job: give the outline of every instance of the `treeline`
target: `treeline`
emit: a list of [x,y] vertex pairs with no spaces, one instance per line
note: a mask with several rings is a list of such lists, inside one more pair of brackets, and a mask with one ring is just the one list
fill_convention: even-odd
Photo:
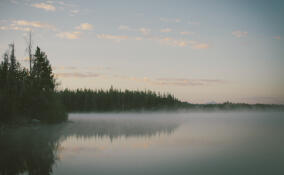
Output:
[[138,111],[147,110],[170,109],[174,109],[181,106],[181,102],[172,95],[170,94],[162,94],[151,91],[132,91],[128,90],[122,91],[111,87],[109,90],[100,90],[82,89],[72,90],[66,89],[62,91],[56,92],[61,101],[64,105],[68,112],[92,112],[115,111]]
[[14,43],[9,45],[9,50],[4,53],[3,59],[0,64],[0,121],[3,122],[26,121],[36,119],[45,122],[55,122],[67,120],[67,115],[60,101],[57,97],[55,91],[56,83],[49,60],[47,58],[46,54],[37,47],[35,52],[31,58],[31,65],[30,70],[25,68],[16,60]]
[[126,90],[122,91],[111,87],[109,90],[99,90],[83,89],[71,90],[67,89],[59,91],[56,91],[57,84],[50,64],[46,54],[37,47],[34,54],[30,54],[30,70],[24,67],[16,60],[14,44],[11,44],[8,51],[4,52],[3,59],[0,63],[0,122],[27,121],[34,119],[50,123],[65,121],[68,117],[67,112],[99,112],[118,111],[171,110],[181,109],[188,110],[277,110],[284,110],[284,105],[275,105],[257,104],[253,105],[241,103],[232,103],[228,102],[220,104],[193,104],[180,101],[171,94],[163,94],[150,91],[137,91]]
[[164,94],[158,93],[151,91],[137,91],[126,90],[122,91],[112,87],[108,90],[99,90],[83,89],[71,90],[67,89],[60,91],[56,92],[59,98],[65,107],[68,112],[97,112],[120,111],[145,111],[168,110],[174,110],[197,111],[216,111],[220,110],[223,111],[246,110],[279,110],[284,111],[284,105],[266,104],[257,104],[237,103],[227,102],[215,104],[194,104],[186,102],[182,102],[170,94]]

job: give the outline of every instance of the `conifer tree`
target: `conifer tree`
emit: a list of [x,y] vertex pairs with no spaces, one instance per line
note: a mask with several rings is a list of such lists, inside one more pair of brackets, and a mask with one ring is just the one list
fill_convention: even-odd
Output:
[[33,63],[33,67],[31,73],[31,77],[33,78],[34,82],[34,84],[38,90],[47,91],[53,91],[55,88],[55,84],[56,86],[54,75],[53,75],[51,66],[47,57],[45,53],[41,51],[39,47],[37,47],[34,57]]

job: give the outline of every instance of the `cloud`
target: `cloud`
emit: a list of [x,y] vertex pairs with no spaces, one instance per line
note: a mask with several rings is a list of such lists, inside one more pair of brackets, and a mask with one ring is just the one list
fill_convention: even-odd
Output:
[[32,30],[32,29],[28,27],[24,27],[12,26],[0,26],[0,30],[8,30],[23,31],[27,31],[25,32],[30,31]]
[[192,44],[191,47],[193,49],[204,49],[209,48],[209,45],[206,43],[194,43],[196,44]]
[[[180,39],[168,37],[164,37],[154,36],[149,35],[149,32],[152,30],[145,28],[141,28],[137,30],[133,29],[130,30],[139,31],[145,36],[143,37],[139,36],[133,37],[131,37],[123,35],[117,35],[103,34],[99,34],[98,33],[97,38],[102,39],[106,39],[113,40],[119,42],[119,41],[129,39],[139,41],[143,40],[143,39],[157,42],[159,43],[168,45],[176,47],[185,47],[189,46],[193,49],[205,49],[209,48],[209,45],[207,43],[203,43],[191,40],[184,39]],[[128,30],[131,28],[130,27],[122,25],[117,29],[124,30]],[[171,29],[166,28],[163,32],[169,32]]]
[[58,77],[71,78],[95,78],[100,76],[99,74],[93,73],[88,72],[90,73],[82,73],[74,72],[72,73],[58,73],[54,74]]
[[206,43],[201,43],[193,40],[179,39],[168,37],[160,38],[162,37],[153,37],[149,38],[149,39],[159,42],[159,43],[168,45],[176,47],[185,47],[189,46],[193,49],[205,49],[209,48],[209,45]]
[[187,31],[183,31],[179,33],[182,35],[193,35],[195,33],[193,32]]
[[[183,86],[200,86],[216,84],[224,83],[226,81],[215,79],[192,79],[174,78],[160,78],[158,79],[152,80],[149,82],[154,84],[161,85],[166,85]],[[149,81],[148,79],[147,81]]]
[[128,39],[128,36],[118,35],[103,34],[99,34],[98,33],[97,38],[101,39],[105,39],[114,40],[118,42],[120,42],[122,40]]
[[60,38],[67,39],[78,39],[81,33],[81,32],[76,31],[74,32],[65,32],[57,33],[56,36]]
[[130,31],[134,31],[142,33],[144,35],[149,35],[151,31],[151,29],[143,27],[138,29],[132,28],[126,25],[120,25],[118,28],[118,30]]
[[81,66],[83,67],[75,66],[54,66],[51,68],[57,72],[58,71],[63,71],[61,70],[65,71],[80,70],[86,71],[87,70],[93,71],[94,70],[98,70],[96,71],[101,70],[99,71],[106,70],[111,70],[111,67],[107,66]]
[[151,31],[151,29],[147,28],[140,28],[139,31],[144,35],[149,35]]
[[83,23],[76,27],[77,30],[90,30],[88,31],[93,30],[93,26],[91,24],[87,23]]
[[160,32],[165,33],[171,32],[173,30],[169,28],[163,28],[165,29],[161,29]]
[[178,18],[160,18],[160,21],[170,23],[178,23],[182,21]]
[[52,25],[45,23],[44,23],[37,21],[32,21],[20,20],[16,20],[12,22],[11,26],[15,27],[18,26],[24,26],[38,28],[44,28],[52,30],[56,30],[56,27]]
[[32,4],[31,6],[33,7],[42,9],[48,11],[55,11],[56,9],[56,7],[50,4],[42,3],[38,3],[36,4]]
[[143,82],[155,85],[170,86],[205,86],[218,84],[222,84],[226,83],[226,81],[217,79],[195,79],[177,78],[161,78],[153,79],[146,77],[140,78],[142,77],[137,77],[119,76],[113,76],[116,78],[127,79],[129,80]]
[[164,37],[166,38],[159,38],[158,40],[160,43],[169,45],[174,46],[184,47],[188,45],[188,42],[184,40],[181,40],[168,37]]
[[118,31],[119,30],[131,31],[132,30],[129,26],[125,25],[121,25],[118,27]]
[[244,31],[236,30],[238,31],[234,31],[233,30],[232,35],[238,38],[244,37],[248,35],[248,32]]
[[78,68],[74,66],[55,66],[51,68],[53,68],[53,70],[74,70]]

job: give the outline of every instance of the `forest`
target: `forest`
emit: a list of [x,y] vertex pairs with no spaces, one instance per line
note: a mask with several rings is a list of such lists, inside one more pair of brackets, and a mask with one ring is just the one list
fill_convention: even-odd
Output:
[[123,91],[111,87],[109,90],[100,90],[82,89],[72,90],[66,89],[62,91],[58,91],[57,94],[63,104],[68,112],[90,112],[94,111],[98,112],[111,111],[139,111],[148,110],[175,109],[181,106],[182,103],[171,94],[163,94],[154,92],[149,90],[141,91],[136,90],[134,91],[127,90]]
[[112,87],[108,90],[98,90],[84,89],[70,90],[66,89],[61,91],[56,90],[59,84],[55,78],[51,65],[45,53],[38,46],[33,55],[30,51],[29,55],[30,65],[29,69],[21,65],[17,60],[15,54],[15,44],[10,44],[8,50],[4,53],[3,58],[0,64],[0,122],[24,122],[33,120],[37,120],[42,122],[51,123],[66,121],[68,117],[67,112],[89,112],[94,111],[98,112],[113,111],[149,110],[166,109],[172,109],[177,107],[182,103],[170,94],[162,94],[149,91],[133,91],[127,90],[123,91],[114,89]]
[[194,104],[180,101],[171,94],[164,94],[158,93],[148,90],[143,91],[135,90],[119,90],[112,87],[108,90],[77,89],[73,90],[68,89],[62,90],[57,90],[59,85],[52,70],[52,67],[45,53],[38,46],[33,55],[30,50],[29,56],[30,64],[29,69],[21,65],[17,60],[15,54],[15,44],[10,44],[8,50],[4,53],[3,58],[0,64],[0,122],[25,122],[35,120],[47,123],[52,123],[66,121],[68,118],[68,112],[104,112],[135,111],[179,110],[187,110],[194,111],[203,110],[207,111],[224,110],[284,110],[283,105],[256,104],[234,103],[227,102],[220,104]]

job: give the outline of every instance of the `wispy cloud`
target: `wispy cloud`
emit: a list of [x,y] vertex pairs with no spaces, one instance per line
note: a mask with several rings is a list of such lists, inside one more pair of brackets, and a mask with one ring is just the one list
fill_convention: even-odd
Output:
[[177,18],[160,18],[160,21],[170,23],[177,23],[181,22],[181,19]]
[[12,26],[0,26],[0,30],[5,30],[12,31],[10,30],[21,31],[31,31],[32,29],[28,27],[24,27]]
[[[155,41],[159,43],[168,45],[176,47],[185,47],[189,46],[193,49],[205,49],[210,47],[207,43],[203,43],[191,40],[174,38],[170,37],[165,37],[155,36],[151,35],[151,29],[143,27],[138,29],[132,28],[127,25],[119,25],[118,30],[132,31],[139,32],[144,36],[141,36],[131,37],[124,35],[117,35],[103,34],[99,34],[98,33],[97,38],[102,39],[108,39],[118,41],[118,42],[122,40],[130,39],[138,41],[145,40]],[[173,30],[170,28],[165,28],[160,30],[160,32],[165,33],[171,32]],[[192,32],[191,32],[185,31],[180,33],[183,35],[190,34],[192,34]]]
[[126,31],[130,31],[139,32],[144,35],[149,35],[151,31],[151,29],[149,28],[144,27],[138,28],[131,28],[130,26],[126,25],[120,25],[118,28],[118,30]]
[[151,29],[147,28],[140,28],[139,31],[144,35],[149,35],[151,31]]
[[234,31],[233,30],[232,35],[238,38],[244,37],[248,35],[248,32],[244,31],[236,30],[238,31]]
[[150,83],[152,83],[160,85],[167,85],[184,86],[202,86],[216,84],[221,84],[225,83],[225,81],[216,79],[193,79],[175,78],[158,78],[160,79],[150,80],[149,79],[146,81],[150,81]]
[[73,72],[71,73],[58,73],[54,74],[58,77],[71,78],[95,78],[100,76],[99,74],[93,73],[85,73]]
[[160,43],[169,45],[174,46],[184,47],[188,45],[188,41],[184,40],[176,39],[168,37],[164,37],[166,38],[159,38],[155,40],[159,40],[157,41],[160,42]]
[[142,82],[147,83],[154,85],[167,86],[208,86],[212,85],[228,83],[226,81],[218,79],[196,79],[178,78],[157,78],[155,79],[146,77],[140,78],[142,77],[137,77],[121,76],[117,76],[116,74],[115,78],[127,79],[129,80]]
[[87,23],[83,23],[76,27],[77,30],[90,30],[88,31],[93,30],[93,26],[91,24]]
[[56,30],[56,27],[52,25],[45,23],[44,23],[37,21],[32,21],[20,20],[16,20],[12,22],[11,26],[24,26],[38,28],[43,28],[52,30]]
[[37,21],[33,21],[19,20],[15,20],[13,21],[7,21],[9,22],[5,25],[0,26],[0,30],[7,30],[24,31],[30,31],[34,28],[38,28],[51,30],[55,31],[57,30],[55,26],[45,23]]
[[53,68],[52,66],[53,70],[74,70],[78,68],[74,66],[53,66]]
[[117,35],[103,34],[99,34],[98,33],[97,38],[102,39],[106,39],[113,40],[119,42],[122,40],[125,40],[129,38],[128,36],[121,35]]
[[190,40],[181,39],[177,39],[169,37],[166,37],[162,38],[152,38],[152,39],[157,41],[162,44],[165,44],[176,47],[185,47],[189,46],[193,49],[205,49],[209,48],[209,44],[205,43],[201,43],[196,41]]
[[31,4],[32,7],[38,8],[48,11],[55,11],[56,9],[56,7],[50,4],[44,3],[34,3],[36,4]]
[[69,39],[73,40],[74,39],[78,39],[80,36],[81,32],[76,31],[74,32],[61,32],[56,34],[57,37],[65,39]]
[[161,29],[160,32],[165,33],[171,32],[173,30],[169,28],[163,28],[165,29]]
[[94,71],[92,70],[100,71],[111,70],[111,67],[107,66],[54,66],[52,67],[56,72],[61,71],[67,71],[80,70],[87,71],[85,70]]

